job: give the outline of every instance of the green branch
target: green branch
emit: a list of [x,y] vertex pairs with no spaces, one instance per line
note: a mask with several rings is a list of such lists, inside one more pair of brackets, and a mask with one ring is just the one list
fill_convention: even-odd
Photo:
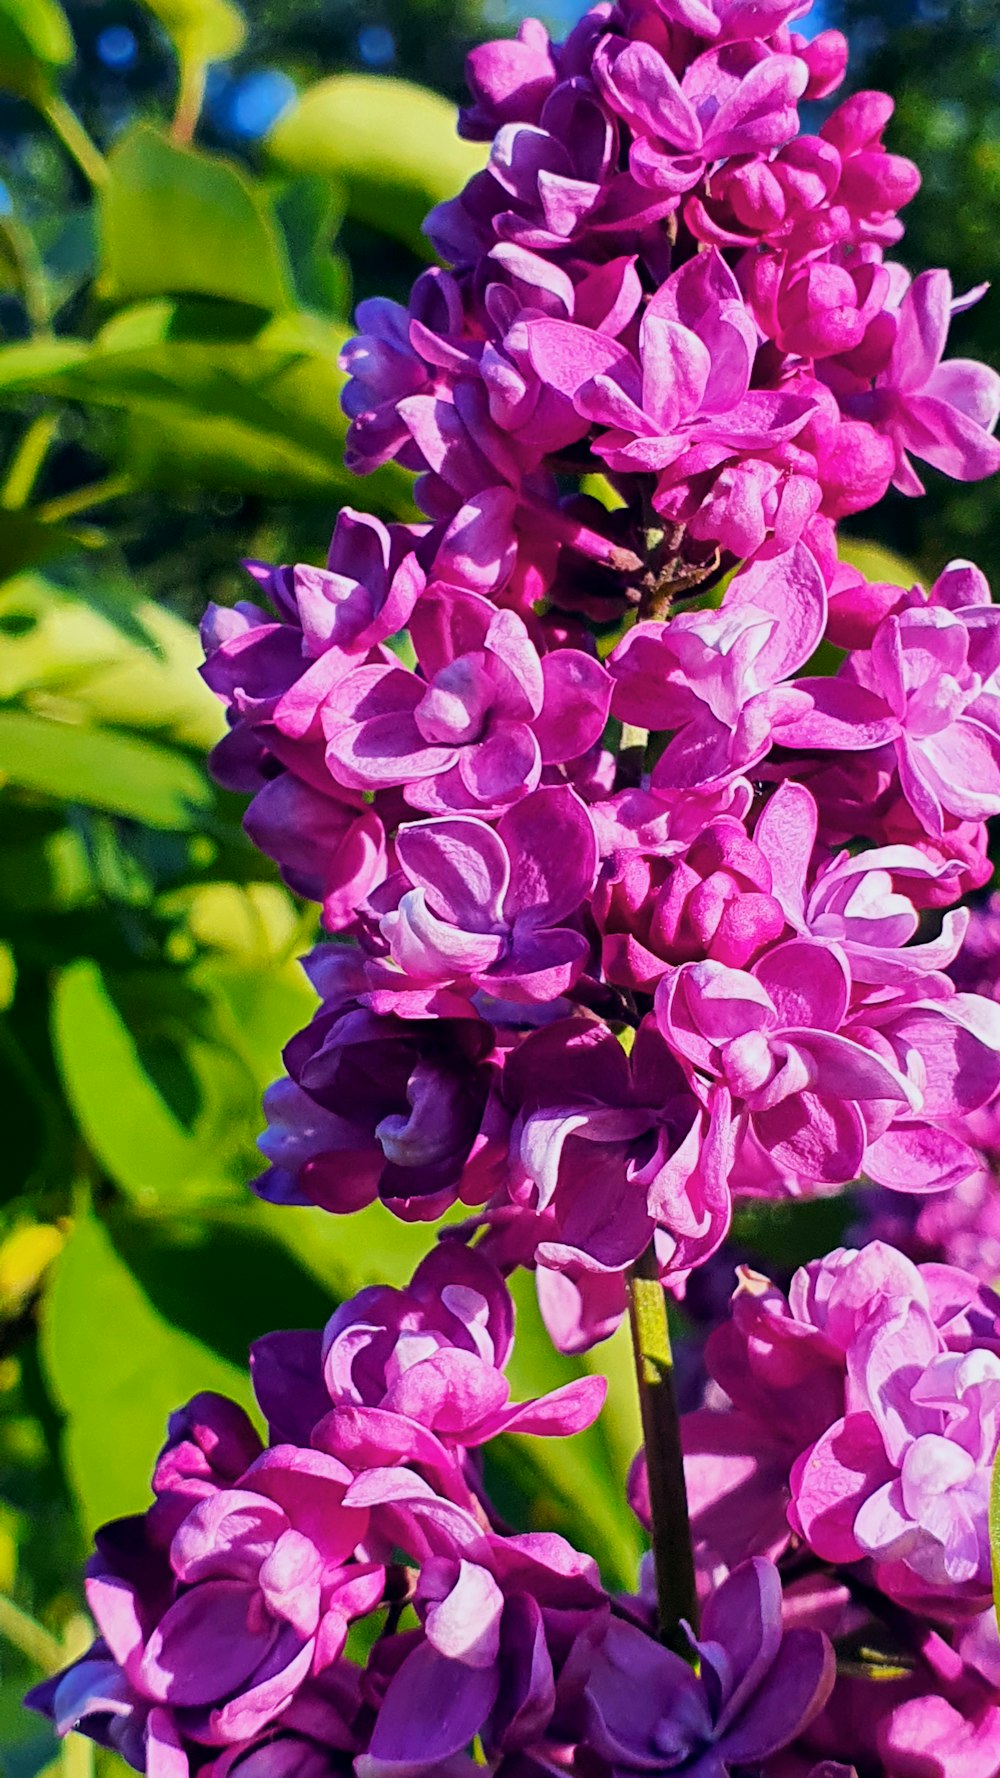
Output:
[[660,1283],[654,1249],[652,1245],[632,1269],[629,1278],[630,1315],[637,1374],[650,1497],[652,1538],[661,1640],[689,1660],[692,1653],[681,1624],[685,1622],[696,1635],[698,1627],[698,1606],[671,1343],[664,1292]]

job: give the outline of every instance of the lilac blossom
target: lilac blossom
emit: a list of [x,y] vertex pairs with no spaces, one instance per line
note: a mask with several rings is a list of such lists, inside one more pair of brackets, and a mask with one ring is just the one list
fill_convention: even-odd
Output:
[[581,800],[566,786],[538,789],[508,810],[494,829],[471,817],[445,817],[401,825],[394,844],[399,876],[390,879],[377,905],[378,931],[387,951],[385,968],[372,964],[366,1002],[378,1011],[400,1010],[441,985],[458,984],[508,1002],[556,1002],[578,980],[591,951],[587,936],[569,923],[579,914],[593,886],[597,867],[597,844],[592,822]]
[[978,821],[1000,811],[1000,734],[994,702],[988,690],[1000,656],[1000,619],[988,602],[956,609],[934,599],[930,601],[910,604],[903,612],[886,616],[874,632],[869,650],[853,650],[836,678],[797,680],[797,689],[807,693],[813,706],[806,714],[791,713],[782,734],[783,745],[825,750],[892,748],[905,799],[931,837],[942,834],[945,815]]
[[413,628],[422,675],[397,665],[363,666],[351,671],[332,691],[323,712],[328,762],[335,779],[357,790],[401,785],[410,805],[428,812],[498,812],[538,786],[544,764],[559,764],[583,755],[602,732],[610,701],[611,681],[598,661],[568,648],[540,659],[522,621],[512,611],[497,612],[486,600],[471,594],[447,596],[441,591],[423,602]]
[[653,784],[681,788],[698,787],[743,773],[757,764],[786,727],[804,712],[803,693],[783,682],[809,658],[822,636],[826,620],[826,584],[811,553],[802,544],[777,561],[756,564],[734,577],[720,611],[682,613],[669,624],[638,624],[628,632],[610,661],[616,685],[612,709],[622,720],[652,729],[674,731],[653,775]]
[[593,1743],[615,1774],[682,1772],[696,1778],[710,1778],[761,1762],[792,1741],[823,1708],[832,1689],[835,1669],[832,1649],[820,1630],[782,1628],[782,1584],[773,1565],[756,1558],[733,1572],[714,1594],[706,1610],[701,1635],[693,1643],[700,1665],[695,1672],[680,1655],[657,1644],[629,1623],[615,1623],[603,1643],[587,1688]]
[[873,392],[855,397],[850,408],[892,438],[897,458],[895,484],[904,494],[919,495],[925,490],[911,462],[913,455],[958,480],[972,482],[1000,469],[1000,444],[992,437],[1000,412],[1000,375],[984,365],[960,358],[942,362],[953,308],[951,278],[945,270],[922,273],[909,288],[899,308],[896,334],[887,366],[876,375]]
[[260,1195],[282,1203],[316,1203],[343,1214],[380,1198],[409,1219],[433,1219],[461,1194],[466,1202],[481,1202],[489,1195],[506,1148],[506,1124],[497,1093],[499,1069],[491,1027],[459,1004],[454,1010],[465,1016],[413,1022],[373,1013],[352,996],[352,988],[365,982],[355,956],[331,948],[314,954],[308,970],[324,1001],[312,1024],[291,1041],[284,1055],[289,1074],[264,1095],[269,1128],[259,1143],[272,1168],[254,1186]]

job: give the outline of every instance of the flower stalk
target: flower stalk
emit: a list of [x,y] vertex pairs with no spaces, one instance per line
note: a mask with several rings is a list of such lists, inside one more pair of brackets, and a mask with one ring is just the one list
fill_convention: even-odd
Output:
[[683,1625],[698,1635],[698,1605],[671,1342],[665,1295],[659,1279],[655,1253],[652,1244],[632,1269],[629,1280],[630,1319],[635,1357],[649,1488],[653,1552],[657,1590],[660,1637],[665,1644],[689,1659],[691,1649]]

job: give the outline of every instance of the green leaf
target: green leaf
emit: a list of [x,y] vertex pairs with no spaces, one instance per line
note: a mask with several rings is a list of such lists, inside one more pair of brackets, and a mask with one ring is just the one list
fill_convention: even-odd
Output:
[[66,14],[56,0],[0,0],[0,88],[42,105],[55,89],[60,72],[74,60],[74,44]]
[[117,143],[109,159],[109,176],[100,200],[101,259],[100,294],[119,305],[160,295],[186,293],[215,297],[269,311],[281,311],[295,306],[291,278],[283,243],[267,199],[246,174],[230,162],[174,143],[147,122],[134,125]]
[[326,79],[307,89],[271,130],[265,145],[274,163],[289,172],[319,174],[344,184],[350,213],[371,226],[398,239],[426,258],[434,257],[421,227],[430,207],[456,194],[470,177],[485,165],[486,149],[457,137],[455,108],[438,95],[405,80],[375,76],[345,74]]
[[109,811],[165,830],[196,828],[199,813],[212,803],[212,790],[203,772],[188,757],[157,744],[106,729],[82,727],[18,711],[0,711],[0,780],[54,799]]
[[38,393],[121,410],[129,418],[122,442],[123,461],[133,481],[156,489],[218,488],[274,498],[350,497],[402,517],[413,517],[412,478],[392,463],[360,482],[342,466],[347,423],[339,403],[344,380],[336,361],[347,330],[313,316],[281,316],[262,323],[259,310],[189,300],[152,302],[125,310],[103,329],[91,349],[80,341],[44,355],[22,346],[0,349],[0,394]]
[[9,945],[2,943],[0,947],[0,1012],[6,1011],[11,1005],[14,999],[16,989],[17,973],[15,957]]
[[[163,737],[183,746],[206,749],[221,739],[226,727],[222,707],[197,674],[203,654],[195,628],[164,608],[131,595],[119,606],[114,602],[114,583],[94,588],[94,602],[34,575],[23,575],[0,588],[0,701],[20,700],[39,715],[56,709],[65,720],[126,728]],[[104,610],[97,607],[100,592],[105,592]]]
[[993,1560],[993,1608],[996,1612],[996,1620],[1000,1621],[1000,1451],[998,1451],[993,1468],[993,1485],[989,1491],[989,1551]]
[[998,1452],[993,1468],[989,1513],[989,1531],[992,1565],[994,1607],[1000,1622],[1000,1452]]
[[202,1159],[197,1145],[179,1122],[143,1068],[133,1037],[114,1003],[97,964],[82,959],[61,972],[56,981],[52,1002],[53,1042],[61,1078],[70,1106],[90,1147],[115,1182],[135,1203],[149,1205],[164,1197],[175,1202],[185,1186],[198,1173]]
[[228,0],[141,0],[147,11],[153,14],[174,42],[180,59],[185,62],[208,63],[234,55],[242,46],[246,37],[246,24],[241,11]]
[[878,543],[852,536],[841,536],[838,540],[838,552],[840,559],[862,572],[870,582],[885,583],[908,590],[922,579],[921,570],[893,551]]
[[64,1454],[69,1475],[88,1532],[112,1518],[142,1509],[148,1503],[150,1474],[171,1412],[200,1390],[216,1390],[249,1406],[252,1399],[247,1375],[157,1313],[116,1251],[104,1227],[90,1213],[79,1215],[59,1261],[42,1309],[42,1355],[49,1384],[66,1417]]

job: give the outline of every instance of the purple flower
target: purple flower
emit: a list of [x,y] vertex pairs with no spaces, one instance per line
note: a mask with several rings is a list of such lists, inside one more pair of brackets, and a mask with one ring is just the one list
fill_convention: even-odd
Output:
[[[344,346],[339,365],[349,378],[341,402],[350,421],[345,458],[348,467],[363,475],[398,456],[407,466],[409,431],[397,408],[406,397],[429,393],[447,385],[447,378],[435,364],[428,364],[412,341],[411,330],[416,327],[421,338],[426,330],[440,340],[461,340],[464,327],[463,301],[459,286],[448,273],[433,267],[416,279],[407,308],[386,298],[370,298],[358,305],[356,316],[359,333]],[[464,360],[465,347],[457,346],[458,355]]]
[[640,850],[615,852],[601,874],[594,902],[594,915],[602,933],[602,963],[607,980],[635,989],[652,989],[672,965],[708,956],[733,967],[743,967],[785,931],[785,914],[772,893],[772,874],[769,862],[736,818],[721,816],[688,844],[678,841],[676,857],[647,856]]
[[953,308],[951,279],[947,271],[929,271],[915,278],[899,308],[897,329],[888,364],[875,378],[873,393],[852,399],[850,409],[885,432],[894,441],[897,457],[895,484],[905,495],[920,495],[925,490],[909,458],[916,456],[955,479],[971,482],[1000,470],[1000,443],[991,436],[1000,415],[1000,375],[986,366],[963,358],[942,362]]
[[564,785],[536,790],[502,815],[495,830],[473,818],[447,817],[403,825],[396,835],[395,854],[400,870],[377,900],[378,929],[388,953],[385,966],[372,963],[365,1000],[377,1011],[405,1010],[442,985],[455,985],[470,993],[477,990],[506,1002],[552,1002],[568,991],[584,969],[591,946],[582,932],[565,923],[578,916],[595,881],[598,847],[591,819],[577,796]]
[[557,80],[555,52],[547,31],[536,18],[522,20],[515,39],[492,41],[475,47],[466,58],[466,80],[474,101],[460,114],[460,133],[468,139],[489,141],[504,124],[519,122],[536,123],[545,100]]
[[235,1486],[217,1489],[196,1502],[177,1527],[167,1550],[155,1549],[142,1520],[123,1521],[102,1531],[88,1574],[86,1599],[117,1670],[117,1678],[104,1660],[74,1670],[75,1699],[56,1699],[57,1711],[72,1710],[75,1719],[124,1711],[164,1712],[179,1734],[203,1747],[244,1743],[281,1715],[311,1676],[331,1666],[341,1654],[350,1619],[373,1609],[382,1596],[384,1577],[378,1565],[353,1562],[352,1554],[368,1523],[365,1511],[343,1505],[352,1473],[324,1454],[278,1447],[259,1456]]
[[316,1203],[336,1213],[348,1213],[380,1198],[407,1219],[432,1220],[457,1199],[479,1203],[490,1195],[505,1151],[506,1125],[496,1094],[498,1069],[492,1027],[472,1016],[413,1021],[376,1015],[351,996],[364,983],[363,963],[354,954],[331,947],[313,954],[308,971],[325,1001],[313,1021],[284,1051],[289,1074],[264,1095],[269,1127],[259,1145],[273,1166],[254,1186],[260,1195],[281,1203]]
[[497,813],[538,786],[543,765],[559,764],[582,756],[602,733],[610,701],[611,680],[597,660],[570,648],[540,658],[521,619],[511,611],[497,611],[482,597],[439,589],[421,602],[410,625],[422,674],[389,665],[359,667],[333,689],[323,712],[329,766],[336,780],[358,790],[400,785],[411,806],[431,813],[459,811]]
[[382,816],[353,793],[327,795],[290,772],[281,772],[260,789],[247,808],[243,825],[255,847],[278,864],[284,880],[295,893],[322,905],[324,925],[329,932],[348,932],[356,929],[359,908],[385,879],[387,864],[386,836]]
[[[892,1478],[882,1431],[898,1451],[905,1447],[907,1416],[936,1413],[935,1431],[950,1417],[937,1398],[959,1401],[952,1413],[959,1429],[961,1391],[978,1374],[993,1373],[1000,1350],[999,1300],[969,1275],[939,1264],[920,1267],[884,1243],[874,1242],[859,1252],[839,1250],[795,1273],[786,1299],[763,1279],[745,1272],[733,1301],[731,1320],[711,1333],[704,1357],[717,1389],[709,1404],[684,1418],[685,1469],[700,1567],[706,1577],[723,1575],[747,1555],[763,1554],[777,1560],[788,1545],[791,1524],[817,1553],[834,1563],[860,1561],[865,1553],[851,1529],[862,1500]],[[928,1409],[908,1401],[925,1365],[940,1358],[942,1376],[959,1376],[951,1397],[929,1385],[935,1407]],[[930,1358],[911,1363],[891,1329],[910,1315]],[[894,1597],[913,1602],[926,1584],[898,1565],[885,1571]],[[958,1593],[958,1615],[973,1609],[973,1588]],[[968,1404],[974,1416],[984,1404],[973,1393]],[[984,1444],[991,1436],[988,1417],[980,1429]],[[933,1610],[949,1610],[943,1592]],[[804,1485],[806,1508],[797,1504]]]
[[324,1376],[334,1415],[316,1434],[320,1444],[337,1437],[342,1408],[351,1407],[351,1437],[363,1424],[371,1429],[374,1444],[382,1416],[400,1416],[431,1432],[449,1450],[479,1447],[504,1431],[564,1436],[588,1427],[599,1414],[607,1388],[603,1378],[579,1378],[533,1401],[512,1405],[503,1372],[513,1349],[513,1305],[501,1276],[485,1256],[450,1239],[431,1250],[404,1291],[372,1286],[335,1312],[323,1337]]
[[622,720],[652,729],[674,731],[652,777],[654,787],[688,788],[712,784],[754,767],[802,706],[800,692],[780,683],[810,657],[822,636],[826,619],[826,591],[822,574],[804,544],[774,561],[753,564],[733,579],[720,611],[683,612],[668,624],[641,623],[629,630],[609,662],[616,681],[613,710]]
[[1000,1357],[995,1350],[949,1351],[924,1301],[906,1298],[866,1322],[848,1349],[846,1411],[792,1469],[794,1520],[814,1550],[839,1563],[868,1557],[877,1563],[880,1587],[894,1597],[926,1604],[942,1615],[984,1609],[991,1595],[988,1505],[993,1463],[1000,1440]]
[[663,981],[657,992],[657,1021],[674,1053],[685,1059],[697,1079],[719,1083],[737,1147],[732,1184],[738,1189],[812,1191],[819,1185],[847,1185],[861,1173],[869,1140],[866,1117],[886,1106],[920,1109],[921,1097],[899,1067],[855,1036],[849,1022],[851,976],[841,953],[814,941],[791,940],[766,953],[747,973],[711,961],[684,965]]
[[263,1453],[260,1439],[244,1410],[222,1396],[203,1392],[169,1417],[167,1439],[154,1470],[152,1486],[156,1500],[148,1515],[149,1526],[156,1542],[167,1543],[194,1503],[208,1498],[237,1481]]
[[835,1663],[832,1648],[820,1630],[782,1628],[782,1583],[772,1564],[756,1558],[735,1571],[713,1595],[705,1611],[701,1635],[693,1644],[700,1663],[696,1673],[681,1656],[661,1646],[630,1624],[615,1621],[604,1641],[586,1688],[591,1715],[589,1739],[616,1775],[680,1772],[694,1778],[715,1778],[762,1762],[789,1745],[822,1709],[834,1685]]
[[796,688],[809,694],[813,708],[802,715],[790,714],[780,736],[783,746],[863,752],[877,748],[892,748],[903,794],[924,830],[933,837],[942,835],[946,814],[966,820],[982,820],[1000,811],[1000,730],[997,707],[989,684],[1000,662],[1000,615],[984,595],[970,606],[951,607],[932,593],[930,603],[920,598],[899,613],[886,616],[876,630],[869,649],[852,652],[835,678],[798,680]]
[[[726,1234],[730,1211],[725,1154],[704,1099],[697,1097],[650,1019],[639,1028],[629,1055],[604,1025],[582,1021],[561,1021],[528,1037],[513,1054],[505,1072],[505,1094],[517,1113],[512,1139],[514,1177],[508,1189],[515,1198],[551,1216],[545,1239],[537,1246],[536,1261],[550,1271],[619,1275],[655,1240],[663,1277],[679,1277],[711,1254]],[[523,1189],[516,1184],[519,1168],[523,1174]]]
[[946,969],[960,951],[970,920],[965,910],[946,913],[939,938],[915,945],[909,943],[919,931],[920,912],[906,891],[913,886],[918,893],[924,881],[944,881],[960,892],[961,867],[956,859],[936,861],[911,846],[899,845],[876,848],[852,855],[844,851],[811,869],[818,833],[818,808],[810,790],[789,780],[778,788],[757,822],[753,841],[766,861],[774,891],[790,926],[802,934],[837,945],[849,961],[853,985],[868,984],[873,988],[904,985],[922,975]]
[[796,133],[798,122],[796,103],[808,83],[808,69],[798,58],[774,53],[758,40],[749,39],[709,51],[693,59],[679,81],[662,52],[652,43],[610,36],[600,45],[594,66],[601,92],[614,112],[627,123],[634,137],[628,161],[636,182],[677,199],[697,184],[712,163],[748,153],[759,154],[782,146]]
[[[720,471],[725,463],[764,456],[803,429],[813,406],[807,397],[750,387],[758,336],[731,272],[717,252],[708,252],[686,263],[661,286],[646,308],[640,328],[638,359],[627,344],[568,321],[538,320],[527,323],[527,349],[538,377],[575,406],[581,436],[592,424],[600,428],[592,449],[618,472],[656,472],[667,491],[677,480]],[[731,542],[725,531],[711,535],[740,554],[748,553],[742,533]]]
[[609,1612],[595,1564],[552,1533],[502,1538],[486,1531],[469,1512],[436,1496],[427,1484],[406,1468],[371,1470],[353,1483],[348,1502],[371,1512],[372,1535],[390,1550],[401,1546],[422,1562],[413,1600],[421,1629],[383,1645],[385,1676],[368,1750],[356,1763],[357,1778],[401,1778],[460,1753],[478,1735],[489,1758],[514,1755],[555,1732],[561,1713],[581,1696],[591,1651],[606,1632]]
[[426,581],[413,550],[418,537],[406,526],[385,527],[376,517],[344,507],[338,515],[325,569],[302,565],[291,568],[274,568],[262,563],[247,563],[250,572],[280,611],[286,611],[301,629],[302,649],[307,662],[332,649],[348,656],[361,656],[405,627]]

